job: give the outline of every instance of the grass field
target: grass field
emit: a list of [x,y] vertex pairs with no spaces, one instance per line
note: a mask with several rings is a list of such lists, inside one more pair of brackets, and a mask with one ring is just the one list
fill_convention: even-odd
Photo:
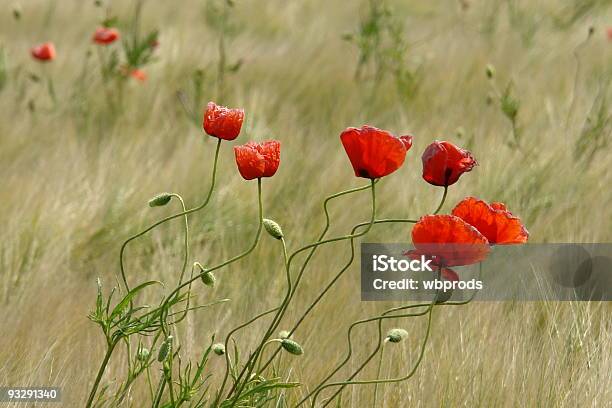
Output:
[[[605,34],[612,21],[611,1],[542,1],[437,2],[389,1],[395,17],[404,22],[402,62],[415,79],[403,88],[387,70],[374,79],[372,63],[355,79],[360,50],[341,36],[355,32],[368,12],[367,2],[307,0],[235,1],[225,42],[227,64],[243,61],[237,72],[227,72],[218,95],[219,33],[205,20],[205,1],[144,1],[142,29],[160,29],[160,44],[146,82],[124,81],[119,103],[108,103],[116,90],[102,80],[91,35],[103,15],[90,1],[22,0],[19,20],[14,19],[9,3],[0,7],[0,43],[7,73],[0,92],[0,221],[4,233],[0,245],[0,301],[2,305],[0,348],[0,386],[51,385],[63,387],[63,407],[83,406],[104,352],[104,339],[86,315],[94,308],[97,276],[107,290],[116,285],[120,242],[159,218],[180,210],[174,201],[165,208],[149,208],[146,201],[160,191],[179,192],[191,207],[199,203],[209,187],[215,140],[205,135],[181,105],[177,92],[185,96],[199,117],[209,99],[246,109],[246,121],[237,143],[274,138],[283,143],[279,173],[263,182],[264,214],[282,224],[290,250],[315,240],[324,226],[323,197],[368,182],[355,177],[337,136],[345,127],[366,124],[415,137],[403,168],[377,183],[378,217],[416,217],[434,210],[443,191],[422,181],[420,153],[433,139],[448,140],[470,149],[480,164],[451,188],[443,212],[467,195],[503,202],[524,220],[532,242],[612,242],[611,138],[612,120],[612,43]],[[378,388],[378,405],[386,407],[584,407],[609,407],[612,403],[612,310],[609,303],[479,303],[435,308],[431,339],[418,374],[407,382]],[[251,256],[217,272],[216,288],[198,287],[195,293],[200,304],[227,297],[232,301],[196,313],[180,328],[185,354],[197,357],[214,332],[223,339],[229,328],[278,303],[285,290],[281,247],[267,236]],[[307,352],[300,358],[284,357],[283,378],[303,384],[269,406],[291,406],[316,385],[345,354],[347,326],[355,320],[376,314],[394,304],[360,301],[357,261],[295,334]],[[192,260],[212,265],[246,249],[257,229],[257,183],[244,181],[236,170],[230,142],[221,145],[218,185],[209,207],[191,217]],[[127,270],[131,281],[175,280],[182,260],[182,222],[177,218],[129,247]],[[319,249],[280,328],[290,325],[350,256],[349,243],[341,242]],[[410,330],[410,339],[385,352],[384,376],[404,374],[416,357],[426,322],[422,319],[385,322],[385,329],[398,325]],[[368,191],[331,203],[332,227],[328,236],[344,235],[370,215]],[[496,99],[511,80],[513,98],[521,102],[516,120],[521,148],[512,148],[513,126]],[[409,242],[409,225],[375,226],[362,242]],[[355,332],[356,356],[338,378],[344,378],[373,346],[377,332],[373,324]],[[341,406],[372,406],[373,386],[346,388]],[[33,44],[54,40],[58,59],[45,65],[32,60],[28,51]],[[265,318],[236,338],[243,350],[255,345],[266,325]],[[149,406],[146,382],[137,383],[122,406]],[[125,355],[116,354],[102,381],[112,388],[123,371]],[[111,9],[125,22],[129,21],[134,2],[114,1]],[[211,358],[211,373],[222,371],[224,360]],[[371,363],[359,378],[373,378],[377,365]],[[164,289],[149,290],[146,300],[156,302]],[[198,95],[192,84],[199,68],[202,77]],[[484,75],[487,63],[496,67],[493,80]],[[52,79],[56,103],[44,84]]]

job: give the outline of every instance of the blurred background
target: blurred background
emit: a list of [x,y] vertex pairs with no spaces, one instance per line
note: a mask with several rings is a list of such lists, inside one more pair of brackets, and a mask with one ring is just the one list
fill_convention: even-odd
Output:
[[[257,228],[256,182],[245,182],[237,172],[231,145],[273,138],[283,143],[279,173],[263,182],[265,216],[281,223],[291,251],[316,239],[324,225],[322,201],[329,194],[368,183],[355,177],[338,138],[342,129],[367,123],[399,134],[412,134],[415,140],[402,169],[378,183],[379,218],[413,218],[434,211],[443,191],[422,181],[420,154],[432,140],[448,140],[471,151],[480,165],[450,188],[443,213],[467,195],[505,203],[528,227],[531,242],[604,242],[612,240],[611,140],[612,122],[612,3],[608,0],[540,1],[420,1],[226,0],[140,1],[23,0],[3,2],[0,11],[0,220],[0,310],[0,385],[51,385],[63,387],[64,406],[82,406],[103,354],[104,339],[87,316],[94,306],[97,276],[107,293],[116,283],[120,242],[156,220],[179,210],[176,203],[160,208],[148,208],[147,200],[162,190],[181,193],[191,208],[201,202],[209,186],[215,140],[201,131],[201,113],[209,100],[247,111],[241,137],[221,145],[218,187],[208,208],[191,217],[192,259],[208,266],[247,249]],[[378,404],[386,407],[489,406],[604,407],[612,400],[610,303],[475,303],[460,307],[440,307],[434,314],[432,337],[422,365],[414,379],[379,390]],[[266,236],[251,257],[218,272],[217,288],[197,287],[198,303],[229,297],[231,302],[197,312],[184,328],[185,350],[197,356],[215,332],[223,339],[229,328],[278,303],[285,289],[281,247]],[[320,381],[345,354],[347,326],[354,320],[371,316],[395,304],[360,302],[358,261],[294,335],[307,351],[303,358],[285,359],[285,379],[304,384],[286,396],[289,405]],[[177,218],[128,247],[127,268],[130,281],[176,280],[182,259],[182,221]],[[288,327],[350,257],[350,244],[342,242],[318,250],[281,328]],[[407,328],[411,337],[387,354],[383,376],[403,375],[412,365],[425,329],[425,319],[386,322],[384,327]],[[344,235],[370,215],[368,191],[332,203],[330,236]],[[362,242],[408,242],[409,225],[376,225]],[[346,376],[375,343],[375,327],[356,330],[357,356],[339,377]],[[119,28],[122,40],[104,47],[91,42],[93,31],[104,23]],[[370,406],[373,387],[347,388],[341,406]],[[29,48],[46,40],[55,43],[57,58],[44,64],[31,58]],[[264,321],[236,338],[242,348],[252,347],[263,331]],[[119,354],[103,380],[112,388],[124,365]],[[137,384],[125,406],[134,406],[147,389]],[[372,378],[376,368],[373,363],[361,378]],[[147,293],[155,303],[164,289]],[[214,359],[213,372],[225,366]],[[138,52],[141,43],[150,48],[145,54]],[[134,78],[136,68],[147,75]]]

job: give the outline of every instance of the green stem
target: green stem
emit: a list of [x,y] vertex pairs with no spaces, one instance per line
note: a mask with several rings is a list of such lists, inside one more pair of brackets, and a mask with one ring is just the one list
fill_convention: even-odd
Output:
[[313,397],[313,401],[311,407],[315,407],[317,396],[326,388],[336,386],[341,386],[341,388],[329,399],[325,405],[332,401],[339,392],[347,385],[363,385],[368,384],[391,383],[405,381],[412,377],[416,372],[422,361],[431,330],[432,313],[435,301],[433,301],[427,311],[428,315],[428,320],[426,332],[421,348],[419,356],[415,364],[409,372],[405,376],[396,378],[382,380],[378,379],[374,380],[350,381],[337,382],[324,385],[320,387]]
[[165,386],[166,382],[166,379],[164,375],[162,375],[159,382],[158,387],[157,393],[154,401],[152,407],[155,408],[159,407]]
[[434,212],[433,215],[438,214],[442,207],[446,199],[448,190],[448,186],[444,186],[444,189],[442,198],[438,206]]
[[[254,353],[250,356],[244,368],[248,368],[246,373],[245,380],[239,387],[236,392],[236,396],[238,397],[240,394],[250,376],[262,353],[263,349],[268,342],[268,340],[278,325],[277,321],[282,317],[282,313],[290,300],[292,292],[292,285],[290,271],[288,261],[287,249],[285,239],[281,238],[287,282],[287,292],[278,309],[277,313],[273,319],[259,346],[256,349]],[[237,401],[236,397],[230,408],[233,407]],[[241,373],[236,383],[238,383],[243,374]]]
[[153,388],[150,371],[150,366],[147,365],[146,372],[147,379],[149,391],[150,391],[151,400],[153,401],[155,397],[155,392],[154,394]]
[[[380,353],[380,356],[377,371],[376,378],[379,379],[381,374],[383,361],[384,352],[385,348],[384,347],[384,342]],[[373,403],[372,407],[375,408],[377,407],[376,402],[377,404],[378,383],[376,383],[374,388],[373,399]],[[384,402],[384,398],[383,396],[383,400]]]
[[108,344],[107,351],[99,369],[95,380],[89,396],[88,400],[86,404],[86,408],[92,407],[93,401],[95,396],[101,380],[117,342],[112,342]]
[[[376,354],[380,349],[382,338],[382,328],[381,323],[383,319],[411,317],[416,316],[420,316],[428,312],[426,311],[413,314],[396,315],[398,314],[390,315],[398,311],[418,307],[428,306],[433,307],[434,303],[429,304],[427,303],[403,306],[392,308],[386,311],[380,316],[356,322],[352,324],[347,335],[349,347],[349,352],[347,358],[324,380],[309,394],[298,404],[298,406],[304,402],[312,393],[316,391],[338,371],[350,358],[352,349],[351,340],[351,330],[358,325],[372,321],[378,321],[378,345],[370,355],[350,377],[348,380],[352,380],[368,363]],[[470,303],[476,295],[477,291],[473,291],[471,295],[467,300],[455,302],[444,302],[441,306],[451,306],[464,305]],[[324,406],[326,406],[345,388],[344,384],[328,401]],[[482,263],[479,263],[479,269],[478,280],[482,275]],[[438,271],[438,280],[440,276],[440,271]]]
[[226,368],[223,380],[216,397],[213,407],[217,407],[222,394],[228,379],[231,366],[230,365],[231,363],[229,359],[229,351],[228,345],[231,338],[236,332],[248,326],[260,318],[265,316],[278,310],[278,308],[273,308],[257,315],[248,321],[236,327],[229,332],[227,336],[225,341],[226,359]]
[[130,289],[127,280],[123,260],[125,251],[128,244],[134,240],[142,236],[158,226],[164,223],[181,216],[187,216],[187,215],[198,211],[204,208],[209,202],[213,192],[216,180],[216,173],[220,148],[222,139],[218,139],[214,158],[212,174],[210,187],[206,197],[200,205],[191,209],[169,216],[151,225],[142,231],[128,238],[122,245],[120,251],[120,267],[122,278],[126,290],[128,293]]
[[258,229],[254,241],[248,249],[242,253],[198,274],[195,276],[177,286],[164,300],[160,306],[161,311],[162,309],[161,318],[162,329],[165,333],[165,322],[168,312],[168,304],[173,297],[177,295],[184,287],[189,285],[196,280],[201,279],[203,274],[220,269],[249,255],[256,247],[259,242],[263,225],[263,211],[262,196],[261,179],[258,179],[258,202],[259,214],[258,218],[259,222]]
[[[349,239],[353,239],[367,234],[374,222],[376,210],[376,200],[375,187],[377,180],[372,179],[370,184],[372,200],[372,210],[368,228],[358,234],[351,234],[325,240],[318,240],[317,242],[304,246],[291,254],[286,263],[286,268],[288,275],[289,273],[291,263],[295,256],[304,251],[311,248],[314,249],[323,244],[333,242]],[[286,307],[291,300],[295,292],[295,287],[290,293],[283,307],[279,311],[263,339],[262,342],[265,342],[269,336],[278,326],[287,308]],[[249,369],[249,364],[244,366],[244,367],[239,378],[240,380],[247,369]],[[345,194],[348,192],[343,192],[336,195],[337,196]],[[357,189],[353,189],[359,192],[362,188]],[[267,362],[264,367],[264,368],[268,366],[269,362]],[[277,354],[278,350],[276,351],[272,358]],[[329,219],[327,214],[326,210],[326,218]],[[301,272],[303,273],[305,266]],[[257,349],[255,353],[257,355]],[[230,393],[233,391],[233,388]],[[328,225],[326,227],[327,230]]]
[[[292,335],[316,306],[335,284],[353,263],[355,255],[354,238],[350,239],[351,245],[351,254],[349,259],[345,265],[308,307],[294,325],[289,334]],[[405,222],[410,223],[416,223],[416,220],[406,219],[383,219],[379,220],[375,220],[372,224]],[[280,350],[279,347],[263,366],[263,370],[269,366]],[[369,225],[369,222],[364,222],[354,226],[351,232],[351,236],[360,228]]]

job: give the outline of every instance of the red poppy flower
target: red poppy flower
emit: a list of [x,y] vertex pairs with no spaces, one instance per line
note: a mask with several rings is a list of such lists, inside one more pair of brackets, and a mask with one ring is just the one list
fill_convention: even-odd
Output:
[[226,140],[234,140],[240,134],[241,128],[244,118],[244,110],[240,109],[232,109],[225,107],[216,105],[214,102],[209,102],[204,116],[203,127],[206,133],[211,136]]
[[443,141],[435,141],[425,149],[422,156],[423,168],[423,177],[427,182],[436,186],[448,186],[454,184],[463,173],[471,171],[473,167],[478,164],[469,151],[460,148],[449,142]]
[[453,209],[452,214],[462,219],[480,231],[489,241],[492,245],[497,244],[519,244],[527,242],[529,234],[520,219],[507,210],[505,204],[495,202],[490,205],[484,201],[472,197],[468,197],[463,200]]
[[31,55],[36,59],[44,62],[51,61],[55,59],[56,53],[55,49],[54,44],[50,42],[47,42],[36,46],[31,49]]
[[280,163],[280,142],[273,140],[269,140],[261,143],[249,142],[247,144],[234,147],[235,156],[239,171],[243,178],[247,180],[264,177],[272,177],[276,172]]
[[461,219],[452,215],[425,215],[414,226],[412,232],[412,239],[415,250],[406,253],[412,257],[423,255],[433,259],[432,264],[443,267],[469,265],[484,260],[490,251],[489,242],[478,230]]
[[112,43],[119,39],[120,35],[118,29],[112,28],[100,27],[95,30],[93,37],[93,41],[98,44],[103,45],[107,45]]
[[130,71],[130,76],[135,79],[141,82],[145,82],[148,78],[147,73],[139,69],[134,69]]
[[342,143],[352,165],[356,176],[360,177],[373,179],[385,176],[397,170],[403,163],[405,159],[406,153],[412,145],[412,136],[402,136],[398,138],[386,131],[366,125],[363,125],[360,129],[352,127],[343,131],[340,136]]
[[608,27],[610,28],[607,28],[606,32],[607,38],[609,41],[612,41],[612,27]]

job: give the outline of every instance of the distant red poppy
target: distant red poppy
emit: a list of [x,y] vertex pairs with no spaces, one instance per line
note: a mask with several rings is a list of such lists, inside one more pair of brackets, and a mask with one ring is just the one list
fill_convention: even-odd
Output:
[[496,202],[489,204],[484,201],[472,197],[468,197],[463,200],[452,210],[452,214],[462,219],[474,227],[485,236],[492,245],[499,244],[519,244],[527,242],[529,234],[520,219],[507,210],[505,204]]
[[423,177],[425,181],[436,186],[449,186],[455,183],[463,173],[471,171],[473,167],[478,164],[469,151],[460,148],[449,142],[443,141],[435,141],[425,149],[422,156],[423,170]]
[[354,170],[356,176],[366,178],[373,179],[382,177],[392,173],[398,169],[403,163],[405,159],[406,153],[412,145],[412,136],[402,136],[398,138],[386,131],[366,125],[359,128],[349,127],[341,133],[340,138]]
[[148,78],[147,73],[142,70],[138,69],[134,69],[130,71],[130,76],[135,79],[141,82],[145,82]]
[[608,27],[606,31],[607,39],[610,41],[612,41],[612,27]]
[[427,215],[420,218],[413,228],[412,233],[412,240],[416,250],[410,251],[406,254],[412,257],[423,255],[433,259],[432,264],[444,267],[468,265],[476,263],[485,259],[490,251],[489,242],[478,230],[461,219],[452,215]]
[[101,27],[96,29],[92,38],[95,43],[102,45],[108,45],[114,42],[119,39],[120,35],[118,30],[114,28]]
[[55,49],[54,44],[50,42],[48,42],[35,46],[31,50],[31,55],[36,59],[43,62],[51,61],[55,59],[56,53]]
[[234,140],[240,134],[241,128],[244,118],[244,110],[240,109],[232,109],[217,105],[213,102],[209,102],[204,115],[203,126],[206,133],[211,136],[226,140]]
[[269,140],[261,143],[249,142],[243,145],[235,146],[234,149],[236,161],[240,173],[244,179],[249,180],[264,177],[272,177],[276,172],[280,163],[280,142],[273,140]]

